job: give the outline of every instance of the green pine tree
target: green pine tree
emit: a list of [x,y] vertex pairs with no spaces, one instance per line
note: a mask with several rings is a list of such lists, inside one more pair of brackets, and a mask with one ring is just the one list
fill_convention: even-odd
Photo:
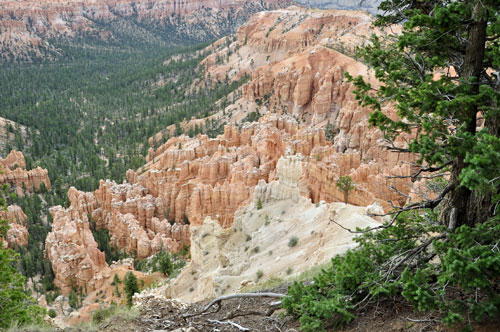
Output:
[[138,280],[134,273],[130,271],[128,271],[124,279],[125,286],[124,288],[126,295],[127,301],[127,305],[131,307],[133,303],[132,299],[134,294],[139,292]]
[[348,196],[350,191],[355,187],[353,182],[350,176],[341,176],[335,185],[343,192],[344,196],[344,203],[347,204],[348,202]]
[[159,257],[158,261],[159,265],[159,269],[165,276],[169,275],[170,276],[174,270],[174,265],[170,254],[171,253],[162,251],[159,253]]

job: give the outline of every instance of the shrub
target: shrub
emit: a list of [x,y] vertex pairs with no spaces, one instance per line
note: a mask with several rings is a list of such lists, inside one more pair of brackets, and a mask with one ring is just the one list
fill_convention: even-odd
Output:
[[258,209],[256,210],[259,210],[263,208],[262,201],[260,197],[257,202],[256,208]]
[[48,312],[48,316],[51,318],[55,318],[57,315],[56,311],[54,309],[50,309]]
[[114,302],[109,306],[100,308],[92,312],[92,324],[99,324],[114,317],[118,317],[121,320],[129,321],[136,318],[139,314],[138,310],[134,308],[130,308],[123,306],[119,307]]
[[337,182],[336,185],[339,189],[339,190],[343,192],[344,196],[344,203],[347,204],[348,202],[348,197],[349,193],[353,188],[354,190],[354,183],[351,178],[350,176],[341,176]]
[[[314,283],[306,285],[296,282],[289,288],[288,295],[283,301],[283,306],[289,313],[298,317],[302,330],[306,332],[325,331],[327,326],[343,326],[355,318],[355,308],[361,304],[366,305],[375,302],[381,298],[403,297],[419,311],[436,311],[441,314],[442,322],[450,326],[458,322],[479,321],[499,315],[500,301],[500,251],[499,247],[500,231],[500,218],[493,219],[485,223],[472,226],[461,226],[454,231],[446,234],[447,228],[437,223],[427,223],[423,221],[435,216],[430,214],[425,216],[413,215],[400,217],[394,225],[375,232],[366,232],[354,240],[360,244],[357,248],[350,250],[343,256],[337,256],[332,259],[330,267],[322,270],[314,279]],[[456,296],[458,290],[461,296]],[[438,261],[431,258],[438,257]]]
[[117,306],[115,305],[111,305],[111,306],[95,310],[92,314],[92,321],[94,324],[98,324],[103,322],[105,320],[111,316],[116,312]]
[[264,273],[262,270],[258,270],[256,273],[256,277],[258,281],[259,280],[263,277]]
[[295,247],[298,243],[299,239],[295,236],[292,236],[289,241],[288,245],[291,249],[291,247]]
[[137,277],[132,273],[134,272],[128,271],[124,279],[125,287],[124,289],[127,297],[127,304],[129,307],[132,306],[133,302],[132,303],[132,298],[135,293],[139,292],[138,282]]
[[173,273],[174,269],[174,265],[171,258],[170,254],[171,253],[162,251],[158,254],[159,256],[158,260],[159,262],[159,269],[165,276],[169,275],[169,276]]

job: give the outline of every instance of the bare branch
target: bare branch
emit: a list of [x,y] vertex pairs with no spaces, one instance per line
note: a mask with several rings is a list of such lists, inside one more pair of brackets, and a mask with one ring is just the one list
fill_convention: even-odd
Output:
[[412,182],[415,182],[420,174],[424,172],[434,172],[439,171],[452,164],[450,163],[452,162],[448,162],[438,167],[430,167],[422,168],[414,174],[411,176],[412,180]]
[[[285,295],[277,293],[265,292],[267,293],[242,293],[226,295],[218,297],[210,302],[201,312],[192,314],[184,314],[183,317],[185,318],[197,316],[202,315],[210,309],[213,305],[217,304],[220,309],[220,304],[222,301],[237,298],[260,298],[264,297],[271,298],[281,298],[285,297]],[[280,302],[274,302],[273,305],[278,303]]]
[[436,199],[422,202],[417,202],[409,205],[405,207],[399,208],[397,210],[389,212],[385,214],[372,214],[369,216],[375,216],[382,217],[386,216],[393,215],[391,221],[387,224],[358,231],[354,231],[350,229],[343,226],[334,220],[334,218],[330,218],[330,221],[334,223],[343,229],[351,233],[356,234],[361,234],[369,232],[376,230],[388,228],[392,226],[395,222],[398,216],[403,212],[407,211],[411,211],[421,209],[432,209],[436,207],[453,188],[457,185],[453,183],[446,187]]
[[410,149],[397,147],[395,146],[393,141],[387,140],[387,143],[391,144],[385,147],[387,150],[401,152],[408,153],[412,153],[412,151]]
[[430,245],[433,241],[446,238],[446,233],[445,235],[444,233],[437,236],[431,238],[426,241],[419,246],[410,251],[411,252],[402,259],[393,267],[387,271],[387,275],[389,275],[398,268],[405,262],[416,255],[421,252]]
[[237,309],[229,313],[224,319],[225,320],[233,319],[233,318],[245,316],[270,316],[277,310],[281,307],[281,301],[277,301],[279,302],[275,302],[271,303],[269,309],[264,312],[258,311],[241,311]]
[[231,321],[223,321],[213,320],[209,319],[208,321],[212,323],[214,323],[222,325],[230,325],[240,330],[241,331],[252,331],[248,328],[246,328],[242,326]]

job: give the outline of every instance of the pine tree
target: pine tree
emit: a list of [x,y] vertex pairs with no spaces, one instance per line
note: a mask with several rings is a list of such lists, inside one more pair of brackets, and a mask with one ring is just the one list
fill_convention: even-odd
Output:
[[139,292],[138,282],[137,278],[133,272],[129,271],[126,275],[124,279],[125,286],[124,289],[126,294],[127,300],[127,305],[131,307],[133,303],[132,299],[134,294],[138,292]]
[[355,187],[353,182],[350,176],[341,176],[335,185],[343,192],[344,196],[344,203],[347,204],[348,202],[348,196],[350,191]]
[[159,266],[160,270],[165,276],[169,275],[169,277],[172,273],[174,269],[174,265],[172,261],[172,259],[169,252],[160,251],[159,256]]
[[[413,153],[418,154],[420,169],[410,177],[415,180],[431,173],[449,173],[448,185],[432,200],[406,207],[406,209],[434,208],[440,205],[440,221],[453,228],[483,222],[495,213],[493,197],[500,187],[500,109],[500,20],[500,3],[495,0],[452,1],[444,0],[413,1],[409,0],[382,1],[380,8],[385,14],[377,20],[378,27],[398,23],[403,24],[403,33],[385,38],[373,37],[371,46],[365,48],[359,55],[374,68],[376,77],[382,84],[374,93],[371,85],[359,77],[355,79],[357,97],[363,105],[370,106],[374,111],[370,117],[370,123],[378,127],[384,132],[389,149],[402,153]],[[390,118],[382,108],[388,100],[393,101],[398,112],[399,119]],[[413,138],[407,147],[393,143],[398,136],[411,133]]]

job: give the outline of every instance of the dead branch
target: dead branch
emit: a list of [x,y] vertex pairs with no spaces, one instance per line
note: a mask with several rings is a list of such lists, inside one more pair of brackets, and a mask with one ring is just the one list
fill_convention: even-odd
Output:
[[233,318],[245,316],[265,316],[267,317],[272,315],[275,311],[281,307],[281,301],[277,302],[275,302],[271,303],[269,307],[265,312],[257,311],[240,311],[239,308],[229,313],[224,319],[225,320],[233,319]]
[[222,325],[230,325],[234,327],[239,329],[241,331],[250,331],[250,329],[242,326],[231,321],[223,321],[213,320],[209,319],[208,321],[212,323],[214,323]]
[[[222,301],[237,298],[260,298],[264,297],[271,298],[282,298],[286,295],[277,293],[265,292],[267,293],[242,293],[226,295],[218,297],[210,302],[201,312],[192,314],[184,314],[183,317],[185,318],[197,316],[205,314],[213,305],[217,304],[218,308],[216,312],[220,309],[221,303]],[[281,304],[281,302],[275,302],[271,305]]]
[[412,182],[415,182],[420,174],[424,172],[434,172],[439,171],[448,166],[451,165],[451,162],[448,162],[438,167],[432,167],[422,168],[416,172],[416,173],[411,176],[412,180]]
[[343,229],[351,233],[356,234],[361,234],[369,232],[376,230],[389,228],[393,225],[397,218],[402,212],[423,209],[432,209],[436,207],[444,198],[456,185],[456,183],[452,183],[446,187],[436,199],[422,202],[418,202],[410,204],[405,207],[398,207],[398,209],[394,211],[389,212],[385,214],[372,214],[369,216],[376,217],[382,217],[391,215],[393,216],[390,222],[387,224],[366,229],[358,231],[354,231],[350,229],[343,226],[334,220],[334,218],[330,218],[330,221],[334,223]]
[[439,235],[431,238],[412,250],[394,266],[392,267],[388,270],[386,275],[389,276],[393,271],[397,270],[400,266],[411,258],[415,257],[418,254],[424,250],[431,244],[435,241],[438,240],[446,238],[447,234],[441,234]]
[[406,197],[408,199],[410,199],[410,196],[409,195],[402,192],[396,188],[391,184],[389,185],[389,189],[390,189],[396,193],[396,194]]

